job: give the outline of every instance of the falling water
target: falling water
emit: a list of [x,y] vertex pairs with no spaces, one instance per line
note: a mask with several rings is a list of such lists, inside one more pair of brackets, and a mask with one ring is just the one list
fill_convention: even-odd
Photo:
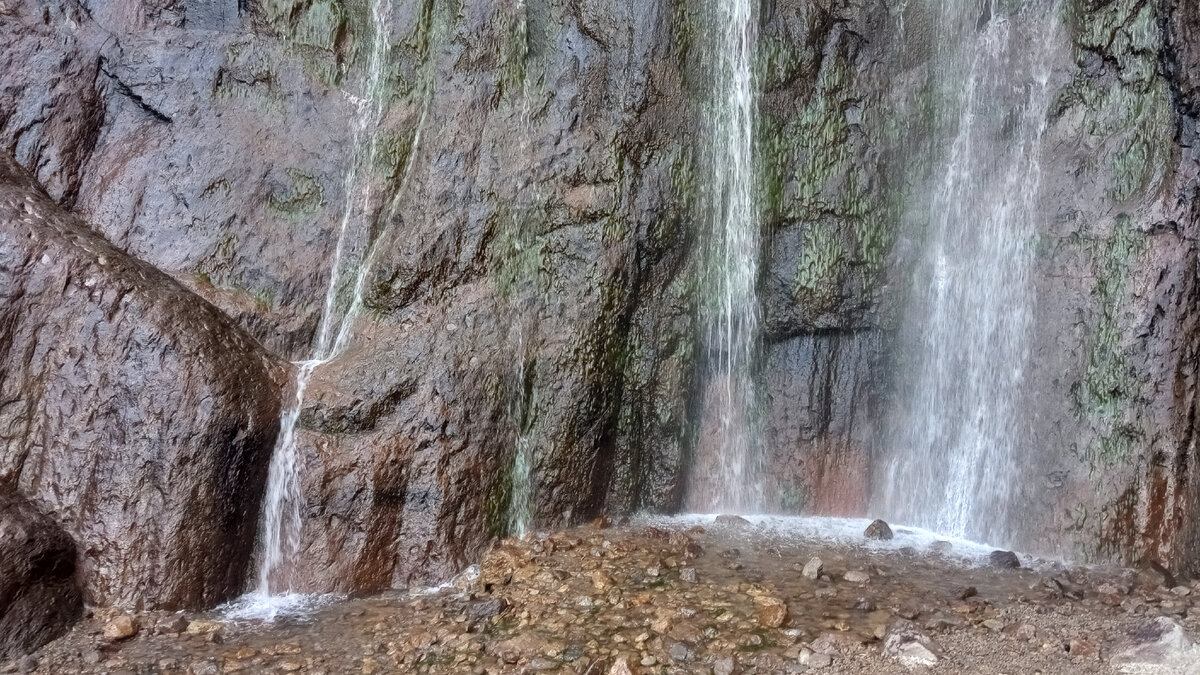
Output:
[[[533,90],[521,67],[522,76],[519,97],[517,161],[521,162],[521,169],[513,171],[513,199],[511,207],[511,222],[514,250],[509,252],[519,260],[509,303],[511,312],[510,341],[514,346],[515,355],[509,394],[508,416],[514,432],[513,464],[511,469],[509,509],[507,526],[509,534],[521,537],[528,533],[533,523],[535,489],[534,470],[536,446],[532,427],[536,409],[533,387],[535,365],[530,354],[536,334],[539,306],[535,274],[524,262],[533,253],[535,209],[543,200],[535,174],[537,167],[533,149]],[[523,0],[519,0],[511,8],[511,32],[517,48],[507,56],[515,63],[523,64],[529,55],[528,10]]]
[[703,160],[708,170],[707,197],[708,230],[703,275],[703,315],[706,379],[705,418],[709,420],[699,443],[689,498],[692,508],[749,513],[761,508],[761,446],[757,432],[753,363],[758,344],[758,304],[756,296],[760,223],[754,199],[753,137],[756,108],[754,66],[757,36],[757,3],[750,0],[713,0],[711,35],[715,38],[706,56],[713,75],[710,134]]
[[[315,368],[333,359],[345,349],[355,308],[360,304],[370,249],[372,198],[372,182],[359,176],[374,165],[378,150],[378,129],[383,113],[382,83],[388,49],[386,26],[387,0],[372,0],[373,35],[363,96],[353,99],[358,111],[353,130],[352,141],[356,152],[345,177],[346,199],[313,357],[298,364],[293,400],[285,408],[280,424],[280,430],[269,468],[267,487],[261,515],[258,584],[255,594],[274,608],[269,599],[281,590],[287,591],[287,564],[299,549],[301,522],[301,464],[296,436],[296,425],[303,406],[306,388]],[[348,274],[351,269],[358,269],[358,274]]]
[[1008,508],[1014,498],[1019,452],[1024,442],[1022,389],[1028,363],[1035,296],[1031,281],[1041,171],[1039,164],[1051,90],[1049,83],[1053,63],[1060,50],[1057,0],[1029,0],[1007,17],[994,13],[991,1],[979,2],[942,1],[935,34],[942,36],[935,56],[934,87],[952,97],[945,162],[935,171],[923,257],[918,263],[901,337],[904,366],[897,398],[899,410],[885,439],[890,457],[882,490],[881,512],[894,519],[952,535],[1003,544],[1008,540]]

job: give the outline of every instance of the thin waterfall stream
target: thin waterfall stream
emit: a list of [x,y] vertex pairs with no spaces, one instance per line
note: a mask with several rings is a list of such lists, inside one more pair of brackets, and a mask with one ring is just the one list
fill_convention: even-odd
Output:
[[759,305],[756,292],[760,250],[760,220],[755,198],[754,145],[756,106],[755,62],[758,13],[752,0],[716,0],[710,13],[712,42],[705,53],[715,79],[710,107],[711,127],[702,157],[708,171],[705,202],[708,224],[701,281],[705,403],[703,429],[688,497],[689,508],[746,513],[762,509],[762,448],[758,429],[754,364],[759,342]]
[[985,2],[982,17],[977,3],[942,2],[938,11],[939,33],[949,36],[935,47],[934,87],[949,94],[949,119],[935,127],[949,129],[952,140],[934,177],[923,256],[918,261],[900,340],[904,363],[896,396],[898,410],[888,428],[879,514],[948,535],[1002,544],[1008,540],[1008,507],[1016,497],[1024,436],[1023,383],[1029,366],[1031,331],[1036,297],[1031,280],[1041,178],[1040,159],[1052,89],[1049,83],[1062,32],[1057,1],[1032,0],[1004,15]]
[[372,39],[362,97],[353,100],[358,110],[352,134],[353,148],[366,148],[356,152],[345,177],[346,199],[315,346],[309,359],[298,362],[293,400],[285,408],[280,423],[280,430],[269,468],[267,486],[261,514],[257,585],[251,596],[267,606],[268,616],[272,616],[282,604],[271,599],[291,590],[288,565],[299,549],[301,525],[301,462],[295,429],[304,403],[307,386],[316,368],[340,355],[347,346],[352,320],[361,303],[364,283],[371,256],[372,181],[362,176],[374,165],[379,145],[378,131],[383,114],[382,86],[389,47],[386,28],[388,1],[374,0],[371,4]]

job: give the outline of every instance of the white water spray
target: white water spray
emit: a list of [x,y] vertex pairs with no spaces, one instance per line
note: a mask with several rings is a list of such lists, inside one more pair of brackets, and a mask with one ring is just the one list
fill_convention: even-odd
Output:
[[987,2],[982,17],[977,3],[942,3],[939,32],[946,37],[935,58],[935,83],[942,91],[957,92],[955,133],[931,199],[924,255],[917,268],[901,339],[902,353],[907,360],[896,397],[899,410],[884,440],[888,463],[879,511],[891,518],[950,535],[1005,544],[1010,537],[1008,508],[1014,498],[1024,434],[1023,385],[1028,364],[1035,297],[1031,279],[1038,217],[1036,206],[1041,179],[1040,158],[1051,92],[1049,81],[1061,33],[1057,0],[1027,0],[1012,16],[997,16]]

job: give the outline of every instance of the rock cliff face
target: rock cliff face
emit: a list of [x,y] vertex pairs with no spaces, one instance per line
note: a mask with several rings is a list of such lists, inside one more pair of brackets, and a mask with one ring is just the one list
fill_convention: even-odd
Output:
[[14,161],[0,155],[0,392],[0,492],[17,492],[40,501],[78,544],[80,573],[89,603],[165,607],[210,605],[240,591],[253,545],[254,526],[265,479],[265,468],[278,428],[280,392],[286,382],[285,370],[225,316],[156,269],[120,251],[50,199]]
[[[93,359],[46,383],[78,394],[70,420],[113,419],[98,437],[75,441],[57,430],[11,434],[0,476],[27,495],[50,495],[46,475],[75,497],[48,499],[85,551],[97,551],[88,591],[97,602],[208,603],[236,587],[252,542],[256,504],[283,389],[282,371],[253,340],[281,359],[307,358],[318,327],[347,200],[369,193],[352,253],[369,261],[350,349],[316,371],[300,421],[304,457],[305,528],[296,582],[309,589],[366,590],[445,577],[509,527],[517,445],[533,448],[533,513],[545,524],[641,509],[679,508],[700,423],[695,396],[702,138],[707,81],[700,3],[688,1],[407,0],[373,5],[365,0],[1,0],[0,141],[60,205],[80,215],[113,244],[104,257],[137,270],[155,303],[131,313],[99,290],[21,307],[19,325],[51,311],[74,312],[95,292],[110,346],[132,341],[129,362]],[[1174,565],[1197,560],[1194,420],[1196,347],[1195,156],[1199,16],[1189,2],[1068,2],[1070,57],[1056,73],[1064,88],[1052,120],[1044,239],[1039,244],[1039,299],[1027,487],[1027,547],[1099,559],[1157,558]],[[762,3],[757,69],[761,94],[759,189],[765,241],[760,292],[765,329],[761,373],[772,508],[792,512],[858,514],[868,507],[897,357],[893,340],[923,217],[918,204],[938,148],[913,139],[928,114],[928,24],[920,2],[776,0]],[[14,289],[44,278],[86,283],[96,258],[51,251],[51,272],[14,228]],[[173,529],[190,523],[189,546],[167,551],[164,539],[118,555],[110,543],[150,509],[170,512]],[[378,128],[364,138],[353,131],[364,110],[375,8],[387,18]],[[2,381],[36,407],[54,398],[27,385],[30,366],[14,355]],[[68,217],[52,214],[38,228],[67,222],[37,241],[101,241]],[[140,419],[198,436],[199,443],[149,443]],[[135,376],[154,380],[146,394],[109,398],[104,388]],[[157,581],[146,597],[113,581],[126,566]],[[113,476],[124,486],[108,511],[92,483]],[[86,321],[57,339],[90,354]],[[220,489],[191,491],[187,508],[162,508],[197,480]],[[221,562],[189,576],[180,566],[203,555]],[[177,283],[202,296],[230,319],[184,294]],[[182,388],[168,404],[159,398],[169,380]],[[24,412],[10,414],[6,425],[33,424]]]

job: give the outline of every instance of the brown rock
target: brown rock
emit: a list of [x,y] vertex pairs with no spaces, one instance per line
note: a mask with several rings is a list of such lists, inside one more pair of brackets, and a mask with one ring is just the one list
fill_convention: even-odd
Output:
[[1010,551],[1002,551],[998,550],[992,552],[989,556],[989,561],[991,566],[1003,569],[1017,569],[1021,567],[1020,560],[1014,552]]
[[724,514],[716,516],[715,524],[739,528],[753,526],[750,522],[741,516],[730,514]]
[[1068,644],[1068,651],[1071,655],[1089,659],[1097,657],[1098,651],[1094,642],[1084,639],[1072,639]]
[[112,619],[106,624],[103,632],[106,639],[115,641],[127,639],[136,635],[139,630],[139,623],[135,618],[127,614],[122,614]]
[[0,152],[0,315],[6,317],[0,347],[0,399],[9,402],[0,411],[0,485],[11,485],[41,502],[85,551],[80,572],[87,600],[94,604],[168,608],[210,605],[239,593],[245,581],[268,462],[277,431],[285,369],[219,311],[164,274],[118,249],[52,201],[12,159]]
[[878,540],[891,540],[895,537],[888,523],[879,518],[870,524],[864,532],[864,536],[869,539]]
[[634,672],[625,657],[616,659],[608,671],[608,675],[634,675]]
[[754,598],[757,606],[756,617],[761,625],[771,628],[781,627],[786,621],[788,617],[788,609],[786,603],[781,599],[773,596],[761,595]]
[[79,618],[83,607],[81,593],[75,578],[75,545],[61,529],[26,500],[15,495],[5,494],[0,487],[0,662],[32,651],[62,634]]

